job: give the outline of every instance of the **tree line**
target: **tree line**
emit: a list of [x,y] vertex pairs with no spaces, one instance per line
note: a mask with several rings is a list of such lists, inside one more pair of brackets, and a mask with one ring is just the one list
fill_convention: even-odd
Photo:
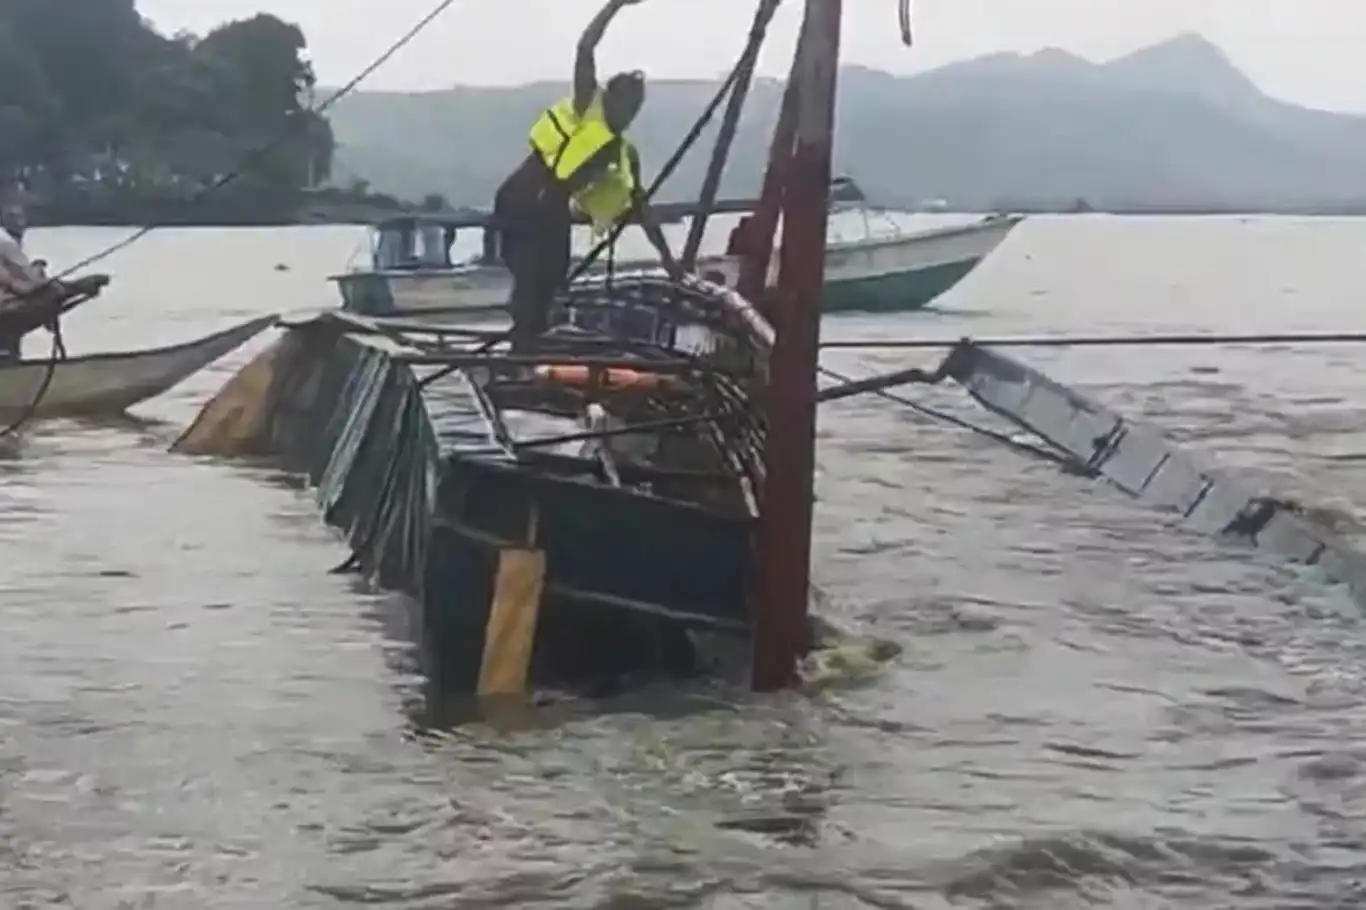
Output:
[[[335,145],[328,120],[311,111],[316,82],[301,29],[266,13],[227,23],[200,37],[189,33],[163,36],[138,14],[134,0],[5,0],[0,6],[0,177],[29,187],[43,221],[70,223],[291,220],[307,198],[307,190],[329,177]],[[235,171],[235,178],[206,197],[207,190]]]

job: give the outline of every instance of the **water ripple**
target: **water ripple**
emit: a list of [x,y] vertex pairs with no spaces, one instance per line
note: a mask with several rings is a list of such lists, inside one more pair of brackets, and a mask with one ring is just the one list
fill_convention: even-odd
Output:
[[[269,470],[167,456],[164,445],[248,351],[146,407],[142,423],[44,426],[0,465],[0,534],[9,555],[0,578],[0,905],[18,908],[592,908],[810,908],[1357,907],[1366,897],[1366,671],[1361,618],[1337,589],[1242,549],[1193,534],[1097,485],[867,397],[822,412],[817,557],[829,613],[903,644],[904,655],[880,680],[815,696],[760,699],[720,689],[590,704],[558,703],[444,731],[426,706],[404,634],[404,604],[326,572],[344,555],[302,491]],[[1212,224],[1197,219],[1028,226],[932,316],[833,320],[827,331],[848,336],[1055,331],[1178,331],[1227,328],[1230,299],[1246,326],[1284,327],[1283,287],[1297,287],[1295,318],[1325,328],[1357,319],[1357,295],[1339,287],[1366,284],[1360,225],[1325,221],[1300,239],[1278,223]],[[1025,356],[1056,375],[1168,429],[1342,522],[1350,534],[1366,496],[1360,358],[1333,350],[1270,353],[1224,348],[1138,353],[1043,351]],[[317,278],[346,258],[352,233],[308,230],[289,236],[233,234],[233,250],[259,245],[261,260],[217,258],[212,234],[166,232],[129,251],[105,315],[73,320],[73,346],[117,346],[220,327],[252,299],[284,308],[319,299]],[[235,294],[185,302],[162,282],[165,262],[199,262]],[[839,352],[829,366],[859,374],[906,365],[908,357]],[[83,252],[80,231],[37,236],[54,263]],[[973,420],[985,419],[950,389],[928,389],[926,402]],[[1259,271],[1242,268],[1260,242]]]

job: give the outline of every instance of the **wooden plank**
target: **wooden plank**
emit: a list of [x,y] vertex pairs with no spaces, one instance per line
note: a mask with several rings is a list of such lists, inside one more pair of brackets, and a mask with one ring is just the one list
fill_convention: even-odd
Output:
[[485,642],[477,692],[480,696],[524,694],[527,690],[530,666],[544,585],[546,564],[544,551],[508,548],[500,553],[494,596],[485,630]]

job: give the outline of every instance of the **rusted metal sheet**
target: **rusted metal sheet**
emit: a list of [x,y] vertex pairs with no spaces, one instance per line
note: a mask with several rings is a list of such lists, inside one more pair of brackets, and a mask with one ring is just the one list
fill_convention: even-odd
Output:
[[965,342],[955,349],[944,365],[945,374],[960,384],[984,407],[1046,441],[1073,462],[1079,470],[1105,480],[1129,496],[1161,510],[1178,514],[1187,525],[1212,535],[1230,537],[1294,562],[1319,568],[1330,581],[1347,584],[1358,602],[1366,603],[1366,555],[1339,534],[1307,517],[1297,504],[1251,486],[1186,451],[1157,428],[1132,421],[1030,367],[999,352]]
[[313,404],[313,418],[333,429],[326,449],[314,449],[305,468],[317,476],[316,494],[326,521],[339,530],[348,542],[358,566],[387,586],[421,594],[422,568],[439,452],[411,371],[392,357],[395,347],[369,337],[341,334],[331,352],[332,377],[345,379],[323,386]]

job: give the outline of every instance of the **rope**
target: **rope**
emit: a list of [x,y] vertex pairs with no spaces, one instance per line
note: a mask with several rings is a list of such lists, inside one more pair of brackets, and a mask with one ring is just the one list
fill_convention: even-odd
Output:
[[[454,4],[455,0],[442,0],[436,6],[359,73],[325,100],[309,109],[307,114],[320,115],[350,93]],[[249,166],[289,138],[298,117],[291,117],[280,132],[265,144],[247,153],[235,168],[190,196],[186,201],[187,206],[194,206],[239,178]],[[19,418],[0,432],[0,437],[16,434],[37,413],[52,383],[57,363],[67,357],[61,334],[60,315],[53,320],[53,348],[47,361],[45,374],[37,393]],[[158,228],[168,226],[164,223],[143,226],[128,236],[52,276],[32,294],[52,286],[57,282],[132,245]]]
[[1336,332],[1328,333],[1197,334],[1176,334],[1097,336],[1049,336],[972,339],[871,339],[822,341],[820,347],[824,349],[937,349],[967,343],[980,347],[1028,347],[1051,348],[1073,347],[1162,346],[1272,345],[1348,344],[1366,343],[1366,332]]
[[0,431],[0,438],[17,434],[36,414],[46,396],[54,377],[57,364],[67,358],[67,352],[61,332],[60,313],[51,324],[52,342],[43,377],[35,394],[21,414]]
[[[442,0],[435,8],[421,19],[359,73],[325,100],[309,109],[306,114],[322,114],[350,93],[454,4],[455,0]],[[196,205],[212,194],[238,179],[250,165],[289,138],[298,117],[292,117],[282,130],[269,141],[246,154],[235,168],[189,197],[186,201],[187,205]],[[130,246],[158,228],[171,226],[175,223],[150,224],[140,228],[124,239],[77,263],[56,276],[53,280],[61,279]]]
[[[652,200],[664,183],[674,172],[695,143],[744,72],[746,61],[756,47],[764,42],[769,20],[761,17],[755,21],[741,55],[707,105],[644,194],[644,202]],[[571,283],[583,275],[606,249],[614,245],[626,226],[638,215],[640,200],[635,200],[625,215],[615,223],[605,238],[599,241],[568,275],[567,282]]]
[[[56,366],[61,361],[66,360],[68,356],[61,330],[61,320],[64,314],[82,303],[92,300],[95,293],[85,293],[65,301],[49,325],[52,336],[52,343],[45,364],[44,375],[35,394],[18,417],[0,431],[0,438],[15,435],[35,416],[47,394],[55,375]],[[37,294],[50,286],[49,282],[27,292],[16,295],[15,300],[22,300]],[[22,346],[23,332],[15,343]]]
[[907,47],[912,47],[914,43],[911,0],[899,0],[898,19],[902,43]]
[[613,290],[616,268],[616,260],[617,244],[614,242],[608,246],[606,253],[605,286],[606,293],[609,297],[613,294]]
[[[679,262],[682,269],[694,272],[708,220],[714,209],[721,182],[731,149],[752,83],[760,48],[758,43],[750,43],[737,65],[738,75],[729,97],[727,109],[719,127],[710,162],[704,177],[699,198],[699,211],[692,217],[685,243]],[[767,26],[779,7],[781,0],[760,0],[751,31]]]

